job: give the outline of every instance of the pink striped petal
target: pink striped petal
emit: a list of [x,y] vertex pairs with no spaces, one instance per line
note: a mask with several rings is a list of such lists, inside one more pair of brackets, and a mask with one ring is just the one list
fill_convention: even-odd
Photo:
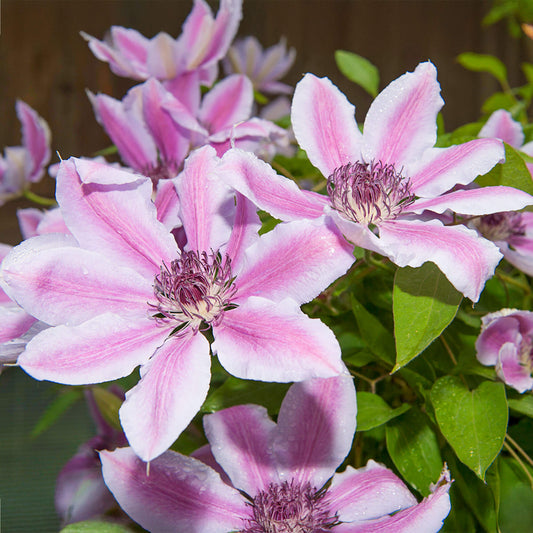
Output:
[[348,270],[354,261],[352,247],[343,237],[329,218],[322,218],[315,220],[302,220],[278,225],[271,231],[263,235],[246,252],[244,262],[244,270],[238,273],[236,281],[237,291],[236,301],[241,302],[253,295],[264,297],[277,302],[288,297],[301,304],[310,301]]
[[156,146],[146,126],[134,113],[128,112],[122,102],[103,94],[95,95],[88,92],[97,120],[117,147],[123,161],[128,165],[138,171],[146,171],[157,166],[158,160]]
[[184,171],[178,176],[176,187],[180,201],[180,215],[187,238],[187,246],[189,250],[210,251],[217,251],[222,244],[228,241],[231,230],[228,218],[230,211],[234,209],[234,203],[229,190],[223,182],[218,179],[217,170],[218,161],[214,149],[209,146],[204,146],[191,154],[186,160]]
[[100,451],[104,480],[120,505],[130,517],[146,529],[153,532],[222,533],[241,530],[244,526],[241,517],[245,516],[247,508],[244,498],[233,488],[223,483],[216,472],[198,460],[169,451],[152,461],[149,466],[136,456],[132,448],[122,448],[112,452]]
[[[498,243],[501,251],[508,262],[518,269],[530,276],[533,276],[533,243],[531,239],[524,239],[521,239],[520,246],[511,241],[513,248],[512,250],[506,243]],[[524,246],[524,241],[526,241],[528,245]],[[513,242],[516,239],[512,239]]]
[[259,297],[250,297],[246,302],[235,309],[225,312],[222,324],[212,327],[215,340],[211,348],[216,352],[221,363],[228,372],[242,379],[283,382],[299,381],[315,377],[330,377],[343,373],[345,368],[341,360],[340,348],[331,330],[318,319],[311,319],[301,312],[296,302],[288,299],[275,303]]
[[58,326],[46,329],[33,338],[19,358],[19,365],[30,375],[36,379],[74,385],[97,383],[113,380],[129,375],[135,367],[146,362],[156,349],[163,343],[169,332],[168,328],[158,328],[154,320],[149,318],[132,321],[110,313],[106,313],[76,326]]
[[501,348],[499,352],[499,359],[496,368],[497,373],[502,380],[508,385],[512,387],[521,393],[533,389],[533,380],[529,367],[521,362],[516,343],[505,343]]
[[336,469],[344,460],[351,448],[356,425],[356,396],[352,376],[346,374],[326,379],[314,379],[294,384],[287,393],[284,399],[278,416],[276,437],[274,443],[274,450],[280,478],[289,481],[294,478],[303,484],[309,482],[313,487],[320,488],[334,474]]
[[164,32],[160,32],[149,41],[147,49],[147,57],[146,68],[150,76],[162,80],[171,79],[177,76],[180,72],[181,62],[179,56],[179,49],[176,41],[168,34]]
[[16,109],[17,115],[22,125],[22,136],[23,146],[27,149],[29,166],[26,170],[27,181],[36,182],[43,176],[44,166],[50,159],[50,131],[48,125],[30,106],[19,100],[16,104]]
[[233,75],[225,78],[206,94],[202,103],[199,115],[200,120],[206,127],[211,134],[225,130],[238,123],[247,120],[251,115],[254,96],[253,95],[253,89],[251,81],[245,76],[241,75]]
[[2,325],[0,331],[0,344],[7,342],[22,336],[32,325],[36,320],[35,318],[28,314],[20,307],[16,303],[3,302],[0,306],[0,324]]
[[206,465],[210,467],[218,473],[225,484],[232,485],[227,475],[222,468],[215,459],[211,450],[211,446],[207,444],[197,449],[190,453],[190,457],[192,457],[199,460]]
[[145,67],[145,65],[147,58],[147,49],[149,42],[149,40],[137,31],[132,29],[125,28],[118,26],[112,26],[110,31],[113,44],[120,53],[132,66],[138,72]]
[[151,461],[169,448],[187,426],[200,408],[208,392],[210,379],[210,362],[209,343],[201,333],[193,336],[189,334],[182,337],[170,337],[157,351],[146,365],[142,367],[142,378],[136,386],[126,393],[126,400],[119,411],[121,423],[129,443],[139,457],[145,461]]
[[57,197],[67,226],[83,247],[108,255],[119,264],[130,267],[147,276],[151,277],[157,273],[163,261],[168,264],[176,258],[177,250],[173,237],[157,219],[157,213],[151,198],[152,192],[151,181],[121,170],[90,161],[73,158],[62,163],[57,178]]
[[317,218],[323,214],[324,206],[330,203],[328,198],[313,192],[300,190],[295,182],[277,174],[269,164],[262,161],[253,154],[240,150],[230,150],[222,157],[219,175],[224,182],[248,198],[261,209],[282,220],[297,220],[303,218]]
[[148,309],[147,301],[153,298],[152,278],[144,278],[131,269],[121,267],[98,253],[78,248],[71,237],[55,234],[51,234],[34,238],[21,242],[1,264],[1,284],[6,293],[34,316],[51,325],[66,323],[74,325],[105,312],[114,312],[126,317],[145,317]]
[[511,113],[506,110],[501,109],[492,113],[492,114],[480,131],[478,135],[481,138],[497,138],[516,148],[520,148],[524,142],[524,134],[521,124],[513,119]]
[[165,227],[169,231],[181,226],[181,221],[179,218],[179,200],[175,186],[175,179],[164,179],[157,182],[156,195],[154,201],[157,213],[157,218]]
[[500,349],[504,344],[511,343],[516,345],[520,344],[522,337],[520,333],[520,324],[515,316],[506,316],[498,312],[492,313],[483,317],[483,326],[482,331],[476,341],[477,358],[484,366],[495,365],[498,363]]
[[427,149],[433,147],[436,141],[436,117],[444,102],[440,96],[440,86],[437,80],[437,72],[431,61],[418,64],[414,72],[408,72],[392,82],[378,95],[369,108],[364,125],[364,140],[363,157],[365,161],[378,160],[386,164],[394,164],[398,169],[419,157]]
[[455,191],[436,198],[418,200],[404,210],[404,214],[411,212],[419,214],[426,210],[441,214],[449,209],[457,213],[471,215],[484,215],[497,212],[512,211],[516,211],[533,204],[533,196],[518,189],[512,187],[498,186],[490,186],[481,188]]
[[261,223],[256,211],[255,206],[245,197],[239,193],[236,193],[236,205],[235,218],[229,242],[225,248],[225,252],[232,261],[232,271],[235,273],[240,271],[242,267],[242,263],[245,258],[245,250],[258,240],[258,232],[261,227]]
[[409,177],[411,181],[412,192],[421,197],[430,198],[437,196],[451,189],[456,185],[466,185],[470,183],[479,175],[485,174],[497,164],[505,161],[505,154],[503,144],[497,139],[477,139],[463,144],[446,148],[435,148],[428,150],[415,162],[409,166],[410,172]]
[[37,228],[44,216],[44,212],[39,209],[33,208],[25,208],[17,210],[17,217],[19,225],[23,238],[26,239],[38,235]]
[[159,150],[162,163],[168,167],[169,172],[174,172],[176,176],[178,171],[189,149],[189,142],[178,130],[175,123],[162,106],[166,98],[173,98],[158,81],[152,78],[142,85],[142,104],[143,118],[156,145]]
[[318,78],[311,74],[306,74],[296,86],[293,99],[291,118],[294,131],[298,143],[306,152],[312,164],[318,168],[326,178],[331,175],[336,168],[349,163],[353,163],[361,159],[361,150],[362,136],[357,126],[354,115],[355,108],[328,78]]
[[335,507],[339,514],[339,519],[344,522],[358,522],[375,519],[412,506],[417,504],[417,500],[402,481],[390,470],[382,465],[370,460],[364,468],[354,469],[349,465],[344,472],[334,476],[327,495],[335,502]]
[[169,90],[161,103],[165,113],[169,116],[171,121],[190,135],[191,133],[196,133],[202,138],[208,136],[208,132],[205,127],[201,124],[193,113],[188,105],[177,98],[176,98]]
[[203,423],[214,457],[228,475],[234,487],[245,492],[252,497],[267,488],[269,484],[279,482],[275,461],[271,448],[272,438],[276,425],[269,417],[266,408],[256,405],[241,405],[222,410],[213,414],[204,416]]
[[435,533],[442,529],[443,522],[449,513],[451,508],[449,495],[450,481],[447,470],[440,479],[434,492],[420,503],[400,511],[393,515],[373,520],[340,524],[336,528],[339,533]]
[[434,220],[425,222],[400,220],[381,223],[380,228],[380,243],[384,254],[399,266],[406,266],[417,267],[428,261],[434,262],[454,286],[458,290],[473,301],[477,301],[486,281],[493,275],[495,268],[502,256],[496,246],[489,241],[478,236],[476,232],[463,226],[444,226],[438,221]]

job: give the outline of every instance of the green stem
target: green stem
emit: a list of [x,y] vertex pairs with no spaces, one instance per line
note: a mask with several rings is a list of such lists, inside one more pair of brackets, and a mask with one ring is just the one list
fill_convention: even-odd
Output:
[[513,438],[508,435],[510,434],[506,434],[505,438],[509,441],[509,443],[513,445],[516,449],[531,466],[533,466],[533,460],[521,447]]
[[[523,462],[518,455],[509,444],[504,440],[503,444],[506,449],[509,453],[519,464],[522,468],[524,472],[530,483],[532,489],[533,491],[533,478],[530,473],[526,466]],[[505,436],[508,437],[508,435]]]
[[273,168],[278,172],[287,178],[293,180],[291,181],[296,181],[294,176],[284,167],[275,161],[271,161],[270,163]]
[[29,190],[24,190],[22,196],[29,200],[42,206],[48,207],[57,206],[57,203],[55,199],[46,198],[36,194]]
[[527,284],[517,280],[516,279],[501,272],[497,272],[496,275],[501,281],[508,283],[524,290],[527,294],[531,294],[531,287]]

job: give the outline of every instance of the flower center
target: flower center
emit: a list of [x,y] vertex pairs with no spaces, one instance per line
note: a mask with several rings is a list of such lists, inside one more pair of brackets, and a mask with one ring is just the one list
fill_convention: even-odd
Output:
[[236,307],[231,301],[236,291],[231,271],[231,259],[226,255],[223,259],[219,253],[211,253],[209,256],[206,252],[191,251],[183,252],[180,258],[171,262],[170,267],[165,264],[161,266],[160,272],[154,279],[154,293],[157,303],[149,304],[156,312],[154,318],[167,325],[173,321],[177,323],[174,334],[190,325],[195,333],[201,328],[202,324],[216,325],[220,322],[225,311]]
[[156,165],[149,165],[140,170],[144,176],[150,177],[155,186],[162,179],[168,179],[176,177],[179,172],[179,169],[176,163],[172,161],[161,161]]
[[482,216],[474,222],[476,228],[484,237],[492,241],[503,241],[514,235],[519,236],[525,234],[525,226],[523,222],[521,213],[513,212],[501,212]]
[[348,219],[365,225],[378,224],[382,221],[394,219],[400,214],[404,207],[414,202],[415,197],[410,191],[410,181],[397,172],[392,164],[386,165],[378,161],[369,163],[356,162],[339,167],[328,177],[327,188],[333,207]]
[[262,491],[256,496],[251,504],[252,512],[246,528],[239,533],[321,533],[330,531],[333,527],[339,524],[336,514],[331,513],[326,491],[322,490],[318,491],[308,483],[301,485],[294,481],[278,484],[272,483],[266,490]]

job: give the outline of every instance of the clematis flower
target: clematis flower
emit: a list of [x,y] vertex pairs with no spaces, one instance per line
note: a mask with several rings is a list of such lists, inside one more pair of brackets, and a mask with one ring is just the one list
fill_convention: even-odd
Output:
[[[533,142],[524,144],[524,132],[521,124],[513,119],[511,114],[505,110],[501,109],[492,113],[488,120],[481,129],[478,136],[481,138],[497,138],[530,156],[533,156]],[[525,163],[529,171],[533,174],[533,163]]]
[[191,74],[198,74],[199,81],[209,86],[214,82],[217,72],[217,63],[226,53],[237,31],[242,15],[242,0],[220,0],[220,6],[216,18],[205,0],[194,0],[194,6],[183,25],[181,34],[176,40],[166,33],[161,32],[151,39],[145,37],[135,30],[116,26],[112,26],[108,40],[101,41],[85,33],[81,34],[88,42],[91,50],[98,59],[109,63],[111,70],[117,75],[139,80],[145,80],[152,77],[162,81],[174,82]]
[[282,404],[276,425],[269,417],[265,408],[257,405],[234,406],[203,417],[204,426],[209,445],[189,457],[169,451],[150,463],[150,473],[129,447],[101,453],[104,479],[122,508],[139,524],[153,533],[167,532],[186,533],[261,533],[265,532],[288,533],[376,533],[380,532],[411,533],[431,533],[439,530],[450,509],[448,475],[445,471],[429,496],[419,503],[400,479],[387,468],[373,461],[358,470],[348,466],[343,473],[334,473],[350,450],[356,423],[356,398],[352,379],[348,375],[326,379],[315,379],[295,384],[289,390]]
[[484,366],[495,366],[497,376],[520,393],[533,389],[533,313],[529,311],[523,311],[515,309],[505,309],[487,315],[482,318],[482,330],[476,342],[477,358]]
[[273,94],[292,94],[294,88],[277,80],[285,76],[293,64],[297,53],[294,48],[287,49],[286,41],[283,37],[278,44],[265,49],[254,36],[250,36],[245,38],[236,40],[230,48],[222,63],[226,74],[238,73],[246,75],[252,82],[255,89],[261,92]]
[[361,134],[354,117],[354,108],[345,97],[328,79],[306,74],[296,87],[292,108],[292,122],[296,139],[311,161],[327,178],[328,197],[299,189],[293,182],[276,174],[272,168],[246,154],[233,153],[224,158],[223,180],[249,198],[260,208],[283,220],[319,217],[328,212],[349,241],[356,245],[385,255],[398,265],[416,267],[427,261],[435,262],[454,286],[473,301],[477,300],[486,280],[492,275],[501,255],[495,245],[464,226],[445,226],[437,216],[448,211],[474,215],[482,215],[504,210],[516,210],[532,203],[531,195],[509,187],[488,187],[471,190],[452,190],[457,185],[466,185],[504,159],[503,143],[495,139],[477,139],[464,144],[447,148],[435,148],[436,132],[436,116],[443,104],[434,66],[427,61],[394,81],[380,93],[370,107]]
[[0,157],[0,205],[11,199],[21,196],[24,190],[32,183],[38,182],[44,174],[44,168],[50,158],[50,131],[46,122],[29,106],[22,101],[18,101],[16,105],[16,112],[22,126],[22,146],[4,148],[4,157]]
[[332,332],[321,322],[304,315],[298,306],[312,299],[349,268],[354,259],[343,237],[322,221],[301,221],[279,227],[259,238],[257,232],[260,224],[254,209],[243,197],[235,197],[217,177],[219,160],[210,146],[192,153],[176,183],[186,244],[179,249],[173,235],[157,218],[150,179],[75,158],[63,163],[57,178],[57,199],[71,236],[52,234],[25,240],[2,263],[0,282],[5,291],[32,315],[52,326],[33,339],[19,359],[20,366],[33,377],[68,384],[88,384],[112,380],[128,375],[141,364],[141,380],[127,395],[119,414],[129,443],[143,460],[150,461],[168,448],[193,418],[207,395],[210,378],[210,344],[201,331],[212,328],[214,340],[212,348],[227,371],[240,378],[284,382],[336,375],[345,371],[340,356],[340,348]]
[[[81,445],[77,452],[64,466],[57,477],[55,497],[55,507],[63,525],[90,519],[100,516],[117,506],[116,502],[103,480],[98,452],[102,450],[110,450],[127,445],[126,437],[123,432],[114,428],[106,421],[99,408],[91,389],[85,389],[85,397],[92,417],[97,427],[97,435]],[[109,388],[109,393],[115,396],[120,400],[124,400],[124,392],[117,386]]]

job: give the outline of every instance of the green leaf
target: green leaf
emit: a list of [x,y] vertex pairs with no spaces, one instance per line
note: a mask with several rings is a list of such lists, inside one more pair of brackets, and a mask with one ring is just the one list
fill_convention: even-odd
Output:
[[70,388],[55,398],[45,411],[37,423],[32,431],[31,436],[36,437],[43,433],[46,430],[77,401],[83,397],[83,393],[81,389],[75,388]]
[[483,104],[481,108],[482,112],[487,115],[491,114],[495,111],[500,109],[504,109],[510,112],[514,111],[517,104],[516,99],[510,94],[502,92],[496,92],[487,98]]
[[98,151],[94,153],[94,157],[100,156],[104,156],[117,154],[118,153],[118,149],[116,145],[112,145],[108,147]]
[[367,392],[357,392],[357,431],[365,431],[380,426],[408,411],[412,407],[408,404],[403,404],[399,407],[395,409],[392,408],[378,395]]
[[443,464],[436,436],[429,424],[427,417],[416,408],[412,409],[386,426],[386,444],[390,457],[405,480],[425,497],[430,493],[430,484],[434,483],[439,479]]
[[396,346],[396,364],[393,371],[397,370],[409,362],[423,351],[446,328],[456,315],[458,307],[462,299],[462,295],[458,292],[434,263],[428,262],[418,268],[405,267],[397,270],[394,282],[393,297],[394,331]]
[[249,403],[258,404],[265,406],[271,414],[277,413],[284,397],[290,385],[286,383],[271,383],[246,380],[242,380],[231,376],[217,389],[209,394],[201,409],[202,413],[213,412],[236,405]]
[[533,396],[527,394],[518,399],[508,399],[508,405],[511,410],[518,413],[523,414],[533,419]]
[[377,97],[379,84],[379,70],[370,61],[363,57],[349,51],[337,50],[335,53],[335,59],[337,66],[344,76],[345,76],[351,81],[359,85],[373,97]]
[[485,381],[477,389],[470,391],[457,376],[445,376],[435,382],[430,395],[438,424],[443,434],[454,450],[460,460],[473,471],[480,479],[484,480],[486,471],[501,450],[507,429],[508,415],[508,409],[504,384]]
[[502,85],[507,85],[507,70],[502,61],[492,55],[469,52],[461,53],[457,58],[457,61],[465,68],[472,71],[489,73],[495,77]]
[[119,410],[122,404],[122,400],[117,396],[105,388],[98,386],[92,386],[92,393],[95,401],[100,412],[104,418],[110,425],[116,429],[121,429],[121,426],[119,416]]
[[506,159],[505,163],[496,165],[491,171],[484,175],[476,178],[476,182],[481,186],[489,186],[498,185],[514,187],[533,195],[533,181],[524,161],[519,152],[505,142],[505,153]]
[[362,338],[367,344],[369,349],[382,360],[388,363],[392,364],[394,355],[394,340],[391,334],[381,323],[376,317],[364,308],[362,304],[358,301],[353,294],[350,294],[352,307]]
[[134,530],[122,525],[107,522],[90,520],[71,524],[60,530],[60,533],[132,533]]
[[263,105],[267,104],[269,101],[269,100],[265,95],[258,91],[254,89],[254,98],[257,103]]
[[529,63],[522,63],[522,70],[527,80],[528,84],[533,85],[533,64]]

